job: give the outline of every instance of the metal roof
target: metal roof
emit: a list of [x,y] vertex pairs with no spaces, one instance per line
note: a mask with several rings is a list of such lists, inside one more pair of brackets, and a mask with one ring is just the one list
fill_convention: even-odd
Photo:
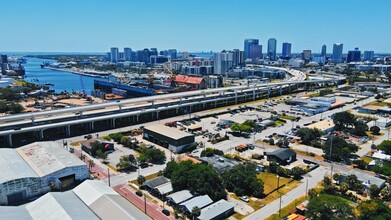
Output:
[[170,182],[170,179],[167,178],[163,176],[159,176],[155,178],[144,182],[143,185],[147,186],[151,188],[155,188],[162,185]]
[[234,205],[223,199],[220,200],[202,209],[201,212],[200,216],[197,218],[200,220],[207,220],[212,219],[230,210],[232,210],[233,212],[234,206]]
[[37,178],[38,176],[25,160],[14,150],[16,149],[0,149],[0,184],[13,180],[17,179],[26,178],[32,178],[36,177]]
[[84,166],[87,170],[87,168],[83,162],[75,156],[63,148],[56,142],[49,141],[47,142],[37,142],[15,149],[20,155],[29,165],[35,172],[40,177],[57,171],[67,167]]
[[164,195],[172,192],[173,191],[173,187],[171,182],[167,182],[169,183],[166,183],[155,188],[159,191],[160,194]]
[[275,156],[279,158],[281,160],[286,160],[295,155],[297,155],[295,154],[297,153],[292,150],[288,148],[281,148],[283,149],[279,149],[269,153],[267,153],[267,156]]
[[30,215],[28,211],[22,206],[0,206],[0,219],[4,219],[21,220],[31,220],[33,219]]
[[201,195],[203,196],[198,196],[191,199],[180,204],[180,206],[182,206],[189,212],[191,212],[194,207],[202,208],[214,202],[212,200],[208,195]]
[[164,125],[159,124],[155,124],[155,125],[146,126],[144,129],[144,130],[148,130],[165,136],[173,139],[176,140],[186,137],[193,136],[195,135],[182,131],[178,130],[179,129],[169,127]]
[[76,219],[98,219],[94,213],[71,191],[60,193],[61,192],[52,193],[48,193],[31,203],[25,206],[26,209],[29,213],[33,219],[57,220]]
[[141,219],[151,219],[129,202],[123,198],[116,192],[102,181],[86,180],[72,191],[101,219],[106,219],[127,220],[132,219],[136,220]]
[[178,204],[187,200],[191,199],[193,196],[189,190],[183,190],[176,192],[168,196],[167,198],[176,204]]

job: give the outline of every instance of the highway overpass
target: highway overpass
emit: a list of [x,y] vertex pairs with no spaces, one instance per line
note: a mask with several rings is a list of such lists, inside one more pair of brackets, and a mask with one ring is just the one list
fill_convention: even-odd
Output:
[[338,83],[346,78],[333,78],[320,80],[284,82],[228,87],[184,92],[129,99],[86,106],[67,108],[63,109],[13,115],[0,118],[0,137],[2,142],[7,142],[9,146],[13,146],[13,136],[17,136],[14,140],[21,140],[26,133],[33,133],[38,140],[43,140],[51,137],[45,135],[45,131],[53,135],[52,129],[56,129],[56,132],[68,136],[72,136],[72,130],[78,129],[86,132],[88,131],[92,133],[97,127],[102,128],[114,127],[141,123],[147,121],[156,120],[176,115],[199,111],[251,101],[275,95],[279,95],[289,93],[295,89],[309,83],[321,85]]

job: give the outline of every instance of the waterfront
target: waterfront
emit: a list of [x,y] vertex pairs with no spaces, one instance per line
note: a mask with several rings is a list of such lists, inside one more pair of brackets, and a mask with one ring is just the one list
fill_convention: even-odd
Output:
[[30,82],[37,84],[41,84],[50,83],[55,85],[53,86],[49,86],[49,88],[54,90],[57,94],[63,91],[71,92],[75,91],[82,91],[82,84],[84,85],[84,89],[87,94],[90,94],[93,89],[93,83],[94,79],[98,79],[102,80],[101,78],[97,78],[93,77],[77,75],[72,73],[41,68],[40,66],[43,62],[47,62],[54,63],[56,60],[42,59],[27,57],[27,62],[24,66],[26,71],[25,81]]

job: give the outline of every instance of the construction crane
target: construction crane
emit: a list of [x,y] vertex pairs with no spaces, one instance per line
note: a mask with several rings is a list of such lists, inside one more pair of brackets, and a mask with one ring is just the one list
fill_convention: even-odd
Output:
[[163,67],[169,72],[171,81],[171,87],[176,87],[176,83],[175,82],[176,76],[177,74],[175,73],[169,68],[164,64],[163,63]]
[[154,80],[154,74],[159,70],[157,69],[156,69],[152,71],[148,74],[147,80],[148,82],[148,88],[153,88]]

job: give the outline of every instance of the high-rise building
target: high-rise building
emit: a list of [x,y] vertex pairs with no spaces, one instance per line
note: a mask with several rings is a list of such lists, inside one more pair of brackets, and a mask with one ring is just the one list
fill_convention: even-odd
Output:
[[360,52],[359,48],[354,48],[356,49],[352,51],[348,51],[347,59],[347,63],[353,62],[357,62],[361,61],[361,50]]
[[127,61],[131,61],[132,49],[130,48],[124,48],[124,60]]
[[125,52],[119,52],[119,59],[120,61],[124,61],[125,60],[124,53]]
[[282,57],[283,59],[287,59],[291,58],[291,43],[288,43],[286,42],[282,44]]
[[333,63],[340,63],[342,62],[343,44],[341,43],[337,43],[333,45],[333,49],[332,60]]
[[326,56],[327,52],[327,46],[325,45],[323,45],[321,51],[321,56]]
[[232,53],[233,53],[233,66],[241,66],[245,63],[244,60],[244,51],[240,51],[239,49],[234,49]]
[[374,51],[364,51],[363,58],[364,61],[372,61],[374,57]]
[[151,48],[150,51],[150,55],[154,55],[157,56],[158,55],[158,51],[157,48]]
[[311,61],[311,50],[303,50],[302,55],[302,59],[307,63]]
[[221,52],[219,53],[215,53],[214,56],[214,66],[213,64],[214,70],[214,74],[218,74],[221,75],[226,73],[226,71],[233,67],[233,53],[231,52]]
[[182,58],[184,59],[188,59],[189,57],[189,53],[187,51],[183,51],[182,54]]
[[251,45],[250,50],[250,56],[249,58],[253,60],[261,59],[263,58],[262,53],[262,45]]
[[259,40],[257,39],[245,39],[244,42],[244,59],[250,58],[250,49],[252,45],[259,45]]
[[276,52],[277,46],[277,40],[274,38],[270,38],[268,41],[267,54],[270,60],[274,61],[277,60]]
[[173,60],[177,59],[177,50],[175,49],[169,49],[168,52],[168,56],[172,57],[171,58],[171,60]]
[[110,61],[114,63],[117,63],[119,60],[119,49],[115,47],[112,47],[110,51],[111,55],[111,57]]

